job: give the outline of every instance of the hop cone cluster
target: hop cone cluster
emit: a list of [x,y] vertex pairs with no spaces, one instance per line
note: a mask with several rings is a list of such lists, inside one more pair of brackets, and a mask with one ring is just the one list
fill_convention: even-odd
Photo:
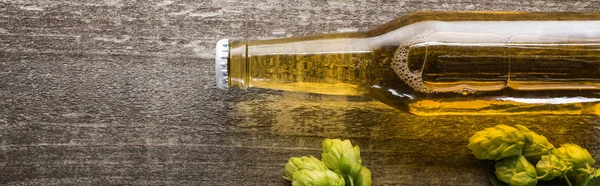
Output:
[[524,131],[516,128],[504,125],[497,125],[497,126],[489,128],[476,132],[473,136],[469,138],[469,143],[467,146],[478,159],[498,160],[507,157],[521,155],[526,141],[526,137],[529,133],[529,130]]
[[553,155],[555,155],[558,159],[570,162],[573,164],[573,170],[584,169],[595,164],[595,161],[589,152],[585,149],[577,145],[568,143],[566,144],[562,144],[561,147],[555,149],[551,151]]
[[519,155],[503,159],[495,164],[496,169],[495,173],[498,179],[512,186],[535,186],[537,183],[537,176],[536,169],[523,155]]
[[323,143],[322,161],[311,156],[307,157],[291,157],[285,167],[285,174],[284,178],[292,182],[293,186],[336,186],[340,185],[367,186],[371,186],[372,182],[371,175],[371,171],[366,167],[361,165],[362,161],[360,154],[360,148],[357,146],[353,146],[349,140],[331,139],[326,139]]
[[478,159],[497,160],[495,173],[498,179],[512,186],[523,186],[536,185],[538,180],[548,181],[557,178],[563,178],[570,184],[569,178],[575,177],[577,185],[584,186],[600,186],[600,173],[595,169],[591,167],[595,162],[591,155],[586,149],[574,144],[564,144],[560,147],[556,148],[549,142],[547,138],[534,132],[523,126],[519,125],[512,127],[504,125],[497,125],[497,126],[485,129],[476,133],[470,138],[467,146]]
[[292,185],[295,186],[344,186],[345,184],[344,178],[334,172],[330,170],[313,170],[303,169],[298,171],[293,174],[293,178]]

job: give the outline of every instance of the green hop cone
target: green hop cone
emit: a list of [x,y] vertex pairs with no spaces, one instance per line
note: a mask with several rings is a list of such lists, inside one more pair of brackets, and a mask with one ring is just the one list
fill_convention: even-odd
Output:
[[303,170],[296,171],[293,175],[292,185],[295,186],[344,186],[345,184],[344,178],[334,172],[330,170],[315,170],[301,169]]
[[573,170],[584,169],[595,164],[595,161],[589,152],[585,149],[577,145],[568,143],[566,144],[562,144],[561,147],[555,149],[550,152],[561,160],[565,161],[570,162],[573,164]]
[[[538,159],[543,155],[547,155],[550,150],[554,149],[554,146],[549,142],[547,138],[532,131],[530,131],[529,134],[526,134],[527,140],[523,149],[523,155],[527,158],[533,158]],[[520,129],[521,131],[525,130],[529,130],[523,126],[517,125],[516,127]]]
[[536,186],[537,184],[537,180],[536,178],[532,178],[531,176],[524,172],[520,172],[515,174],[513,175],[515,176],[511,177],[509,184],[511,186]]
[[304,156],[299,158],[295,157],[290,158],[285,166],[285,174],[284,178],[290,181],[294,180],[293,179],[293,174],[299,170],[305,170],[303,169],[312,170],[327,170],[327,168],[324,163],[317,159],[312,156],[308,157]]
[[339,174],[344,175],[349,175],[354,178],[360,175],[361,169],[361,165],[362,161],[360,155],[360,150],[358,146],[353,146],[349,140],[331,139],[324,139],[323,144],[322,161],[328,168]]
[[362,167],[360,173],[360,175],[356,180],[354,184],[356,186],[370,186],[372,185],[371,172],[367,167],[363,166]]
[[540,180],[548,181],[558,177],[560,177],[565,173],[571,171],[572,169],[573,164],[569,162],[563,160],[559,160],[555,155],[543,155],[539,161],[537,162],[536,167],[537,175],[541,176],[545,176]]
[[524,156],[520,155],[518,156],[514,156],[502,159],[502,160],[497,162],[495,166],[496,170],[495,173],[498,179],[512,186],[535,186],[537,183],[537,174],[535,168]]
[[522,131],[516,128],[504,125],[499,125],[479,131],[469,138],[469,143],[467,146],[478,159],[498,160],[503,158],[512,156],[521,155],[524,146],[526,141],[526,134],[529,134],[529,131]]

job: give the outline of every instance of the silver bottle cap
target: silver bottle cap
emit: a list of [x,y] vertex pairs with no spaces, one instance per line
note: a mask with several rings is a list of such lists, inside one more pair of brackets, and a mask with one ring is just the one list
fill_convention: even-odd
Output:
[[227,89],[228,87],[228,69],[227,71],[229,52],[228,39],[223,39],[218,41],[216,45],[215,68],[216,79],[217,87],[223,89]]

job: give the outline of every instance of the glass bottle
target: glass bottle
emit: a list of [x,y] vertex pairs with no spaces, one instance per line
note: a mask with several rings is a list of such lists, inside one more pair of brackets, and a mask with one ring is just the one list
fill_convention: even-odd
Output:
[[600,12],[571,13],[560,12],[416,12],[390,22],[372,30],[364,32],[330,34],[254,41],[239,40],[235,41],[222,40],[218,42],[216,66],[217,83],[220,88],[234,87],[244,89],[250,87],[336,95],[369,96],[393,107],[419,115],[544,114],[600,115]]

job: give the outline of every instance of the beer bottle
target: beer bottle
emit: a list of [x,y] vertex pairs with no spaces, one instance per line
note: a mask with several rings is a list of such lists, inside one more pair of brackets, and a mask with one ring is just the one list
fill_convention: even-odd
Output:
[[221,40],[217,43],[216,60],[217,85],[221,88],[234,87],[244,89],[251,87],[323,94],[371,97],[393,107],[419,115],[552,114],[600,115],[600,12],[416,12],[400,18],[366,32],[328,34],[265,40]]

